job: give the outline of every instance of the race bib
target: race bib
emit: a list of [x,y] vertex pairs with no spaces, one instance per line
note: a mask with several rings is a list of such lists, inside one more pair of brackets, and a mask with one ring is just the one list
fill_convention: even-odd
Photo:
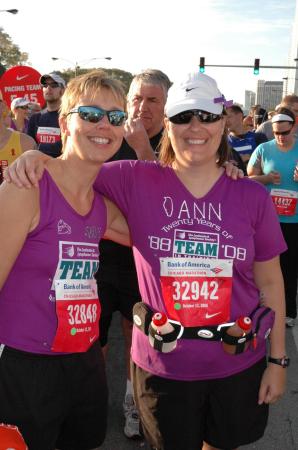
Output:
[[38,127],[36,135],[36,139],[38,144],[53,144],[60,141],[61,139],[61,132],[60,128],[48,127]]
[[160,258],[161,270],[161,284],[163,297],[167,311],[168,317],[179,322],[186,327],[216,325],[230,321],[230,306],[232,287],[232,274],[233,262],[231,259],[191,258]]
[[67,279],[65,280],[55,280],[56,302],[56,311],[58,322],[57,330],[52,347],[52,351],[57,352],[68,352],[73,353],[86,352],[89,348],[99,336],[99,320],[101,307],[98,298],[96,281],[94,279],[80,280]]
[[291,216],[295,215],[296,211],[298,192],[289,190],[277,189],[271,189],[270,193],[276,209],[278,215]]

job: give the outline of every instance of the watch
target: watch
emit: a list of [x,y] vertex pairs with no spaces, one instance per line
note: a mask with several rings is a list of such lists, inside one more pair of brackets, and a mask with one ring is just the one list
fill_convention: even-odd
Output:
[[283,368],[287,368],[290,364],[290,358],[286,356],[284,356],[281,358],[273,358],[269,356],[268,358],[268,362],[276,364],[282,366]]

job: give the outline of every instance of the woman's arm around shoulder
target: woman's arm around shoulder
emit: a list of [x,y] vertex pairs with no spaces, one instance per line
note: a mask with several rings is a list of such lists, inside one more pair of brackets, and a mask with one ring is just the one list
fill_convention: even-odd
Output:
[[[31,143],[30,146],[25,150],[23,154],[10,164],[4,172],[4,178],[8,183],[12,183],[21,188],[25,187],[30,188],[33,186],[38,187],[38,182],[41,178],[47,162],[53,158],[37,150],[31,150],[32,148]],[[33,139],[28,136],[28,138]]]
[[15,185],[4,182],[0,187],[0,207],[1,211],[0,224],[0,290],[6,280],[13,265],[21,250],[29,232],[33,230],[37,225],[39,221],[39,189],[35,188],[30,190],[17,188]]

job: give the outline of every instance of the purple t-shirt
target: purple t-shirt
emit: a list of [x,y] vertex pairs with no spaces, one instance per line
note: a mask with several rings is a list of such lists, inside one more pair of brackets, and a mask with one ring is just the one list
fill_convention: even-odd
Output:
[[[264,261],[272,259],[286,249],[277,218],[271,199],[263,186],[246,178],[235,182],[223,174],[207,194],[202,198],[196,199],[181,182],[171,168],[161,166],[155,162],[131,161],[105,163],[95,184],[95,188],[110,198],[120,207],[127,219],[130,228],[132,239],[140,290],[143,301],[155,311],[166,311],[161,286],[161,258],[174,257],[187,258],[204,257],[233,260],[233,279],[229,321],[234,321],[241,315],[249,315],[259,303],[259,292],[254,283],[253,270],[254,261]],[[167,354],[154,350],[150,345],[147,336],[134,326],[132,349],[132,357],[135,363],[149,372],[168,378],[186,380],[203,379],[225,377],[251,366],[265,354],[265,343],[260,344],[255,351],[249,350],[237,356],[225,353],[220,342],[194,339],[179,339],[175,350]]]
[[29,234],[19,255],[0,293],[0,342],[11,347],[28,352],[44,354],[52,354],[51,348],[57,327],[54,280],[84,280],[91,279],[98,268],[98,242],[105,232],[106,228],[106,207],[102,197],[96,193],[90,212],[83,216],[77,213],[65,199],[51,177],[46,170],[39,184],[40,192],[40,220],[38,226]]

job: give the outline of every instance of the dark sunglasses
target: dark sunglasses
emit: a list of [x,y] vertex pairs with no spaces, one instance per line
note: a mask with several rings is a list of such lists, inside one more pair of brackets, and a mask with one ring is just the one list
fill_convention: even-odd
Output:
[[121,126],[125,121],[127,116],[124,111],[118,110],[107,111],[98,107],[92,106],[80,106],[71,110],[68,114],[77,113],[82,120],[87,121],[93,123],[98,123],[103,119],[105,115],[107,116],[110,124],[114,126]]
[[16,108],[18,109],[28,110],[29,109],[28,105],[24,106],[20,106]]
[[219,114],[220,115],[200,110],[188,110],[175,115],[169,118],[170,121],[175,124],[189,124],[192,119],[193,116],[197,117],[198,120],[202,123],[213,123],[221,119],[223,115]]
[[273,134],[279,136],[285,136],[290,134],[292,130],[293,127],[292,126],[289,130],[283,131],[279,131],[281,132],[275,131],[273,129]]
[[44,88],[50,87],[52,88],[56,88],[60,87],[60,84],[56,82],[52,82],[48,83],[43,83],[40,85]]

